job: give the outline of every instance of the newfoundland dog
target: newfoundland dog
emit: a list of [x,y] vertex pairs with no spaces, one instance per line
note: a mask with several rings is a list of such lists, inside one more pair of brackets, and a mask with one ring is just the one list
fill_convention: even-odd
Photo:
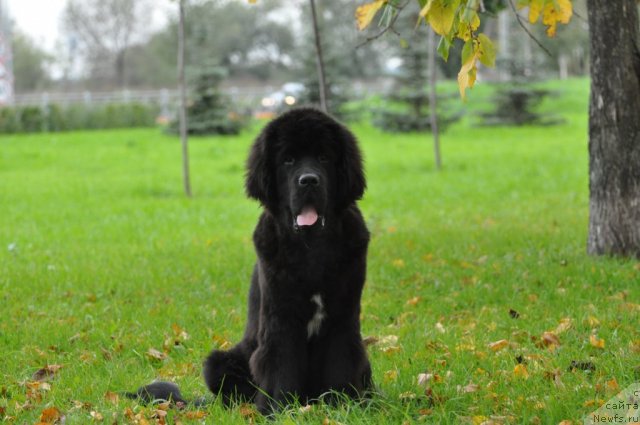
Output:
[[[305,404],[334,391],[358,398],[371,387],[371,370],[360,332],[360,301],[365,278],[369,233],[356,202],[362,196],[366,186],[360,151],[352,133],[328,115],[312,108],[301,108],[286,112],[268,124],[252,145],[248,160],[245,185],[248,196],[259,201],[264,207],[252,237],[257,255],[248,298],[248,318],[243,339],[229,351],[213,350],[204,363],[204,378],[211,392],[221,395],[226,403],[242,400],[255,402],[260,413],[269,413],[294,400]],[[176,386],[164,388],[161,382],[157,388],[143,387],[137,395],[156,397],[164,391],[175,399],[181,398]]]
[[213,351],[204,363],[204,375],[207,385],[214,394],[221,393],[227,401],[235,398],[254,399],[260,412],[267,412],[295,398],[304,403],[334,390],[354,396],[361,394],[371,386],[371,370],[360,333],[360,300],[365,278],[369,233],[355,201],[362,197],[366,185],[361,156],[355,137],[343,126],[327,115],[315,109],[304,108],[286,112],[268,124],[253,144],[247,163],[246,190],[248,196],[259,201],[264,208],[253,235],[257,259],[252,276],[248,304],[248,320],[242,341],[228,351]]

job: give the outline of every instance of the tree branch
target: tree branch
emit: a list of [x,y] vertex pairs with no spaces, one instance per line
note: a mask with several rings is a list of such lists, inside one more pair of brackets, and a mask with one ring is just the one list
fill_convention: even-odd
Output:
[[382,29],[381,31],[374,35],[369,37],[362,42],[356,45],[356,49],[368,44],[373,41],[379,38],[389,31],[393,32],[395,35],[400,36],[399,32],[394,29],[393,26],[397,20],[402,10],[408,5],[410,0],[407,0],[403,5],[395,6],[390,3],[388,4],[396,9],[395,14],[391,19],[387,26]]
[[521,16],[517,12],[513,0],[509,0],[510,5],[518,22],[521,27],[534,42],[550,57],[554,57],[549,50],[533,35],[522,21]]

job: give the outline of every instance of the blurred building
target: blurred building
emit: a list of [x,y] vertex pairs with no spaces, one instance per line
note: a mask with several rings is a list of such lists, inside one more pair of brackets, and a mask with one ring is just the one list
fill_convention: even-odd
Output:
[[12,49],[11,42],[11,22],[6,0],[0,0],[0,106],[13,103],[13,85],[14,81],[13,72]]

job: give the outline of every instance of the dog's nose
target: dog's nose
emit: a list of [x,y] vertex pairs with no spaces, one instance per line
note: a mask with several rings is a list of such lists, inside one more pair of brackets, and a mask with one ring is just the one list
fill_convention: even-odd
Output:
[[311,173],[305,173],[300,176],[298,180],[298,184],[303,187],[310,186],[315,186],[319,185],[319,177],[317,174]]

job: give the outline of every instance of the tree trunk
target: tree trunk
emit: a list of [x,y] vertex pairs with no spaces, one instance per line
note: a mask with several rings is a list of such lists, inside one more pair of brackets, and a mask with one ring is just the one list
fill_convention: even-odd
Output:
[[588,253],[598,255],[604,254],[640,257],[640,54],[638,13],[635,0],[588,0],[588,18],[590,30],[591,62],[591,91],[589,116],[590,206]]
[[118,88],[122,89],[126,87],[125,72],[125,56],[126,50],[122,49],[116,53],[116,83]]
[[430,28],[428,28],[428,40],[429,48],[428,65],[430,76],[430,94],[429,98],[430,108],[430,124],[433,137],[433,143],[435,163],[436,170],[440,170],[441,166],[440,141],[437,114],[437,80],[436,57],[436,53],[435,32]]
[[321,38],[319,30],[317,14],[314,0],[310,0],[311,11],[312,13],[313,27],[316,51],[317,68],[318,72],[319,87],[320,105],[323,112],[328,112],[327,102],[326,83],[323,54],[322,53]]
[[185,193],[188,198],[192,196],[190,181],[188,143],[187,126],[186,103],[185,64],[185,47],[184,24],[184,0],[179,0],[178,57],[178,83],[180,96],[179,117],[179,122],[182,152],[182,160],[183,182]]

